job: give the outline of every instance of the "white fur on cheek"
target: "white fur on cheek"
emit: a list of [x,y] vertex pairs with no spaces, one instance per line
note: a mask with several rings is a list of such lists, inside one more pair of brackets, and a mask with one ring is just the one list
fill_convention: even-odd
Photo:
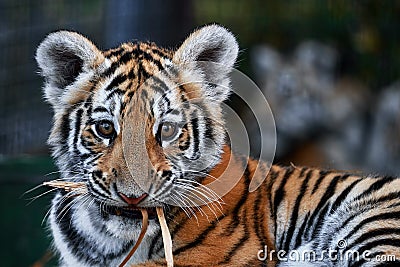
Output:
[[[65,241],[63,236],[62,235],[57,222],[55,221],[57,220],[54,208],[52,208],[49,218],[51,230],[52,230],[53,240],[54,244],[60,253],[61,258],[62,266],[70,266],[85,267],[85,265],[84,265],[77,260],[70,251]],[[59,198],[60,197],[56,197],[53,201],[53,206]]]

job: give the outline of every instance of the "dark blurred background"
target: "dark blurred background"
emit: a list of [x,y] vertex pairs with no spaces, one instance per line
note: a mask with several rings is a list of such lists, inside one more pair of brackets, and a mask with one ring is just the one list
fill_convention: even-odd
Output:
[[[394,175],[400,175],[400,84],[398,80],[400,76],[400,1],[248,1],[179,0],[171,1],[120,0],[88,1],[69,0],[65,1],[39,0],[34,1],[0,0],[0,126],[0,184],[1,243],[0,256],[3,266],[42,266],[50,243],[42,221],[49,207],[50,196],[44,195],[30,203],[29,199],[45,192],[42,188],[22,195],[43,181],[56,178],[55,169],[46,145],[52,114],[49,106],[42,101],[41,82],[34,59],[35,49],[47,33],[60,29],[74,30],[84,34],[102,49],[110,48],[128,40],[149,40],[170,48],[176,48],[194,28],[204,24],[216,22],[226,26],[237,36],[242,51],[236,67],[254,80],[266,95],[276,120],[278,139],[276,162],[280,162]],[[52,266],[56,262],[50,261],[46,266]]]

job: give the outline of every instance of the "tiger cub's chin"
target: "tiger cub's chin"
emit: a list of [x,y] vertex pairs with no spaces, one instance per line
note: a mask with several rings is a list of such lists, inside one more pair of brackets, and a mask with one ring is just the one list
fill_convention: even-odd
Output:
[[[105,226],[105,231],[114,237],[125,240],[129,241],[133,240],[137,240],[142,228],[142,221],[141,217],[136,217],[110,214],[104,215],[102,211],[101,211],[99,207],[96,215],[92,215],[98,220]],[[148,227],[146,233],[148,235],[152,235],[159,227],[155,220],[155,216],[150,216],[148,223]],[[100,215],[98,212],[100,210]]]
[[[133,240],[137,240],[142,228],[142,224],[141,220],[137,219],[132,219],[120,216],[115,215],[111,215],[108,219],[105,219],[101,222],[105,225],[105,231],[112,236],[120,239],[129,241]],[[146,235],[153,235],[159,227],[154,220],[149,220],[147,231],[146,230]],[[96,217],[100,220],[103,219],[100,217]]]
[[[86,199],[75,201],[68,206],[65,202],[62,197],[58,198],[56,197],[53,203],[53,207],[63,207],[62,209],[56,208],[54,212],[51,213],[51,219],[54,223],[61,224],[67,219],[64,218],[70,218],[70,227],[74,226],[81,231],[88,234],[93,233],[94,236],[101,234],[105,237],[114,238],[128,241],[137,240],[142,227],[142,219],[141,212],[137,209],[129,209],[125,207],[117,207],[98,202],[94,198],[91,202]],[[150,235],[157,230],[158,227],[154,220],[156,216],[155,208],[148,208],[149,222],[147,232]]]

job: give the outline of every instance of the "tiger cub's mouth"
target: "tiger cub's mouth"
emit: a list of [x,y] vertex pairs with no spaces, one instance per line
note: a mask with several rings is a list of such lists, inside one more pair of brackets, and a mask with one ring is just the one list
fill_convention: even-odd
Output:
[[[122,207],[118,206],[117,206],[106,205],[101,207],[101,213],[103,217],[107,216],[108,215],[112,215],[133,219],[141,220],[143,217],[142,218],[142,213],[139,208],[131,206]],[[155,219],[157,216],[156,208],[154,207],[150,207],[152,208],[144,208],[147,210],[149,219]]]

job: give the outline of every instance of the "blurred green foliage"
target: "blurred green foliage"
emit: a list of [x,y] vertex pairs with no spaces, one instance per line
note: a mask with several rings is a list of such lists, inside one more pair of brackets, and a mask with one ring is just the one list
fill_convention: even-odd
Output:
[[[49,189],[43,187],[35,188],[42,183],[42,179],[55,179],[54,176],[43,176],[46,174],[53,172],[55,168],[50,157],[26,157],[12,158],[0,161],[0,210],[1,218],[0,223],[2,241],[0,244],[0,256],[2,260],[1,266],[15,267],[26,266],[31,266],[43,256],[49,248],[50,240],[46,231],[46,222],[42,221],[46,214],[50,206],[51,200],[51,194],[43,194]],[[53,260],[48,266],[54,266],[56,262]]]
[[400,15],[400,1],[333,1],[322,1],[318,0],[300,1],[291,0],[287,1],[242,0],[236,1],[224,0],[218,1],[204,0],[193,2],[195,11],[196,21],[199,25],[212,22],[218,22],[230,28],[238,37],[241,48],[248,48],[255,44],[265,43],[273,46],[284,52],[290,52],[297,44],[306,39],[315,39],[331,45],[337,49],[341,58],[338,68],[338,74],[354,75],[362,80],[373,90],[380,89],[400,78],[400,45],[399,41]]

